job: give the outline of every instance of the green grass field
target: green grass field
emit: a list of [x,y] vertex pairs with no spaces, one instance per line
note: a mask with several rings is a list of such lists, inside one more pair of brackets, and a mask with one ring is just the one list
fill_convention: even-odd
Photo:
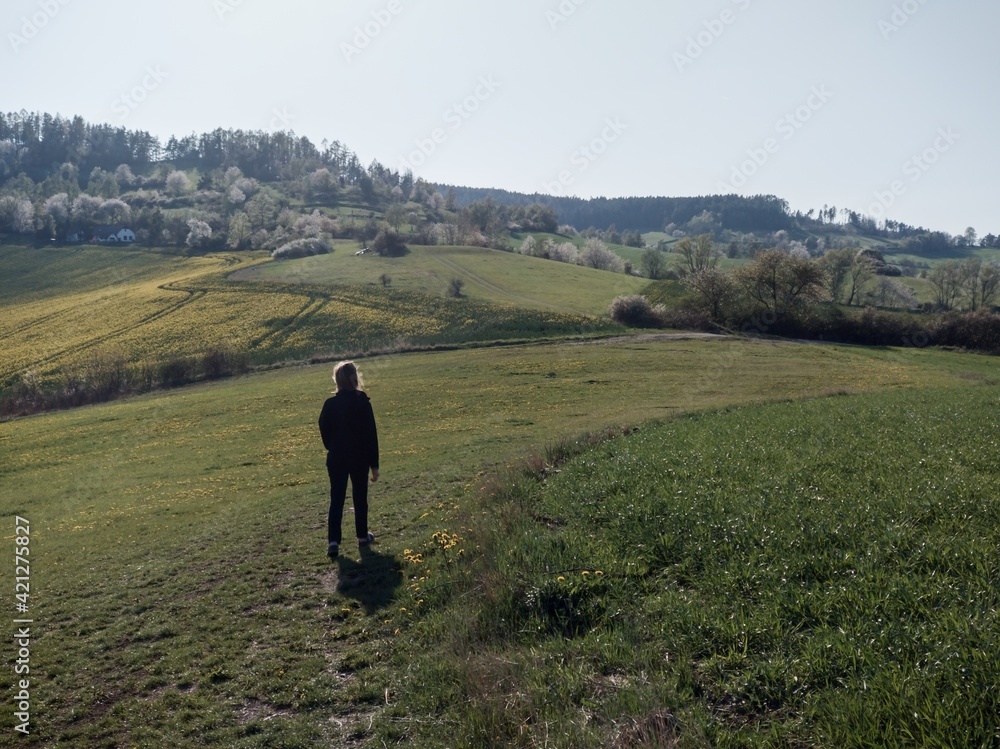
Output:
[[[820,678],[819,666],[778,673],[798,656],[830,644],[845,659],[851,639],[837,638],[834,619],[800,622],[809,600],[783,595],[778,585],[782,545],[838,542],[833,520],[822,518],[815,496],[830,496],[830,508],[849,507],[853,494],[838,476],[858,475],[865,499],[896,520],[865,527],[858,513],[844,519],[844,532],[884,550],[865,564],[890,558],[891,543],[916,554],[925,515],[940,522],[986,509],[982,476],[990,477],[989,415],[996,401],[996,363],[989,358],[916,350],[882,350],[715,339],[645,338],[395,355],[362,361],[380,425],[383,477],[374,488],[372,522],[380,541],[366,557],[348,548],[337,566],[323,556],[328,489],[315,421],[331,384],[328,366],[284,370],[0,424],[0,508],[8,550],[14,549],[15,515],[31,523],[31,736],[24,744],[42,746],[604,746],[616,732],[654,730],[653,707],[679,721],[686,746],[713,738],[747,746],[763,736],[824,737],[817,711],[825,695],[864,715],[855,680],[796,693],[793,678]],[[818,395],[899,392],[887,400],[851,395],[780,407],[755,406],[638,431],[635,456],[619,457],[618,440],[581,457],[546,488],[530,518],[509,511],[498,490],[522,485],[503,478],[505,467],[585,432],[709,409]],[[977,546],[937,546],[928,567],[912,556],[910,571],[944,575],[950,560],[996,570],[995,527],[988,515],[976,515]],[[861,611],[873,597],[830,552],[817,561],[815,594],[836,579],[848,610]],[[879,645],[864,651],[865,667],[888,690],[896,673],[916,695],[937,686],[917,669],[894,670],[892,653]],[[925,494],[879,499],[882,486],[948,487],[935,505]],[[957,475],[969,489],[953,504],[951,467],[972,462],[980,473]],[[967,584],[941,601],[991,604]],[[984,619],[970,622],[968,648],[987,641]],[[760,672],[780,691],[774,700],[747,681]],[[769,566],[735,577],[740,553]],[[874,430],[886,408],[902,420],[885,435]],[[565,600],[579,602],[587,616],[566,618]],[[0,732],[12,733],[13,710],[0,712]],[[686,627],[681,638],[666,626],[671,611]],[[798,454],[818,466],[809,477],[795,461]],[[769,511],[785,503],[764,541]],[[892,466],[882,485],[867,470]],[[604,581],[591,589],[580,566]],[[728,451],[738,472],[719,463]],[[798,567],[792,580],[813,584]],[[774,633],[797,632],[789,645]],[[729,524],[725,496],[735,497]],[[14,703],[8,680],[3,704]]]
[[612,300],[618,295],[639,293],[648,280],[483,248],[438,246],[434,247],[412,246],[408,255],[400,258],[384,258],[374,255],[356,256],[357,242],[337,242],[333,254],[267,263],[239,273],[236,278],[298,283],[380,285],[383,274],[391,278],[391,288],[444,297],[453,278],[464,281],[462,293],[472,299],[493,303],[577,315],[605,315]]
[[487,550],[458,584],[449,612],[437,618],[442,647],[411,670],[413,690],[421,680],[458,684],[435,707],[460,726],[456,746],[649,746],[990,747],[998,741],[1000,642],[997,613],[1000,602],[1000,466],[997,462],[1000,392],[996,386],[976,390],[912,391],[751,407],[704,414],[648,428],[585,451],[539,482],[536,476],[505,484],[486,505],[493,515],[467,543]]

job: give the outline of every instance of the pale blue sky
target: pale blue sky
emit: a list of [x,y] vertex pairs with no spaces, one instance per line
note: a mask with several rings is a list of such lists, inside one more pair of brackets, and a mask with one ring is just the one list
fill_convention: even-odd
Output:
[[982,234],[1000,232],[996,170],[1000,160],[998,96],[1000,5],[996,0],[847,0],[820,3],[788,0],[716,0],[686,3],[646,0],[464,0],[172,0],[7,0],[0,15],[0,110],[39,110],[151,131],[162,138],[227,127],[257,130],[290,129],[317,142],[338,139],[367,161],[406,166],[427,180],[474,186],[592,196],[651,195],[681,196],[725,192],[776,194],[803,211],[828,204],[960,234],[970,224]]

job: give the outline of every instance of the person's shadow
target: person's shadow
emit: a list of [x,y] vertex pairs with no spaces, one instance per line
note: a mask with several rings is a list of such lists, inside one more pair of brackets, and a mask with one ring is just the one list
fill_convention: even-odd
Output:
[[339,569],[337,592],[362,604],[367,614],[371,614],[390,605],[396,590],[403,583],[402,565],[395,557],[379,553],[369,546],[360,548],[361,561],[357,562],[342,555],[336,558]]

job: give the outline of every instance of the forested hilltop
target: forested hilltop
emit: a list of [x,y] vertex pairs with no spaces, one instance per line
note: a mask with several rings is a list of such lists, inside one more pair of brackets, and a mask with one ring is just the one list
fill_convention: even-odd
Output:
[[[324,237],[352,237],[364,242],[374,239],[381,226],[413,243],[505,246],[509,230],[557,231],[560,227],[621,238],[622,243],[643,246],[643,232],[665,232],[668,239],[710,233],[719,241],[730,241],[732,234],[787,232],[792,239],[805,243],[811,237],[848,238],[862,236],[895,243],[898,248],[927,256],[948,255],[954,247],[977,243],[974,235],[953,236],[888,220],[878,222],[852,211],[826,206],[803,213],[791,211],[786,201],[774,196],[629,197],[588,199],[430,184],[408,171],[401,173],[374,160],[366,166],[344,143],[324,140],[318,145],[291,132],[222,130],[169,138],[165,144],[148,132],[45,113],[0,113],[0,235],[32,235],[39,244],[91,238],[97,226],[127,226],[138,241],[152,246],[173,245],[195,249],[279,249],[290,242]],[[980,246],[996,246],[997,238],[992,233],[979,239]]]
[[541,204],[553,208],[562,223],[580,227],[593,227],[604,230],[612,226],[642,231],[662,231],[668,226],[684,226],[702,216],[711,215],[720,229],[769,232],[793,229],[796,224],[786,202],[774,196],[763,195],[748,197],[733,195],[721,195],[690,197],[634,197],[612,198],[602,197],[590,199],[534,194],[516,193],[502,190],[436,185],[444,194],[453,194],[458,205],[465,206],[491,197],[504,205],[522,205]]

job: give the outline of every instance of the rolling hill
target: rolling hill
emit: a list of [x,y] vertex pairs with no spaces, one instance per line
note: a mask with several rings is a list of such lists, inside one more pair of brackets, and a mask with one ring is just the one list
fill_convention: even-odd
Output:
[[[0,263],[7,268],[0,294],[6,313],[0,325],[5,350],[0,377],[7,389],[52,387],[73,378],[94,378],[100,368],[122,367],[141,390],[167,381],[176,367],[196,368],[197,361],[217,351],[255,365],[383,350],[607,332],[621,328],[600,317],[616,294],[638,289],[642,280],[477,248],[429,248],[397,260],[355,256],[342,249],[332,255],[296,261],[269,262],[263,253],[218,253],[187,258],[150,249],[97,247],[43,248],[0,246]],[[467,298],[445,299],[446,278],[466,279]],[[376,280],[387,270],[397,278],[388,288]]]
[[648,284],[648,280],[484,248],[437,246],[413,246],[403,258],[385,258],[372,254],[356,256],[356,243],[344,242],[336,245],[333,254],[263,264],[235,273],[232,277],[238,280],[261,280],[294,283],[382,285],[381,278],[387,275],[390,288],[422,293],[433,296],[446,294],[451,278],[463,280],[462,294],[470,298],[495,304],[516,306],[573,315],[604,315],[615,296],[639,292]]

